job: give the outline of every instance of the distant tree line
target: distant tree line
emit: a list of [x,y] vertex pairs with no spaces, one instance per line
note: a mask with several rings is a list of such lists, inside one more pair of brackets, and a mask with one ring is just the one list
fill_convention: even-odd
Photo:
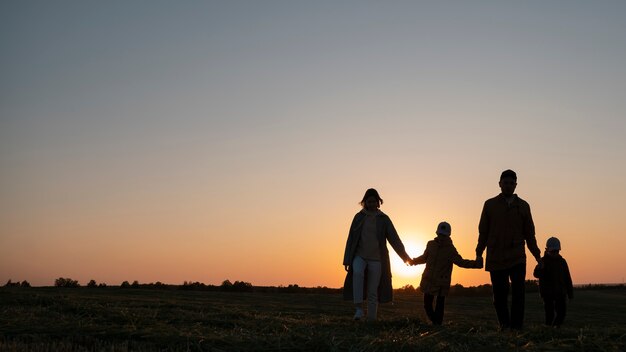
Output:
[[5,287],[31,287],[30,283],[29,282],[25,280],[21,282],[12,282],[12,280],[10,278],[4,286]]
[[[127,289],[153,289],[176,290],[201,291],[234,292],[253,292],[276,293],[340,293],[342,289],[333,288],[329,288],[325,286],[310,287],[301,287],[297,284],[290,284],[287,286],[253,286],[250,282],[240,281],[236,281],[232,282],[228,279],[223,281],[220,285],[205,284],[197,281],[184,281],[182,285],[166,284],[158,281],[153,283],[139,283],[136,279],[131,283],[128,281],[123,281],[118,288]],[[54,287],[73,288],[81,287],[80,283],[76,280],[69,278],[59,277],[54,282]],[[109,286],[105,283],[98,283],[92,279],[86,285],[87,288],[112,288],[116,286]],[[8,287],[31,287],[27,281],[19,282],[13,282],[10,280],[3,286]]]
[[622,289],[626,289],[626,286],[623,282],[622,284],[611,284],[613,285],[605,284],[590,284],[574,285],[575,290],[576,289],[591,290],[598,290],[613,289],[618,288]]
[[235,281],[234,283],[229,280],[224,280],[221,285],[208,285],[198,282],[185,282],[177,288],[184,290],[214,291],[231,292],[248,292],[271,293],[340,293],[342,289],[331,288],[319,286],[315,287],[301,287],[296,284],[290,284],[287,286],[253,286],[251,283],[242,281]]
[[[460,284],[455,284],[450,286],[449,295],[452,296],[487,296],[492,295],[492,285],[486,284],[475,286],[465,287]],[[419,287],[416,288],[412,285],[406,285],[398,289],[393,290],[399,293],[408,293],[421,294],[421,291]],[[525,285],[526,292],[538,292],[538,284],[537,280],[526,280]]]
[[55,282],[54,286],[57,287],[79,287],[80,285],[77,280],[74,280],[70,278],[61,278],[63,277],[56,279]]
[[[253,286],[250,282],[225,280],[219,285],[210,285],[195,281],[184,281],[182,285],[166,284],[158,281],[153,283],[139,283],[136,279],[131,283],[128,281],[123,281],[118,288],[127,289],[153,289],[176,290],[199,291],[244,292],[279,293],[341,293],[343,288],[329,288],[325,286],[309,287],[301,287],[297,284],[290,284],[286,286],[281,285],[277,286]],[[454,296],[487,296],[492,294],[492,286],[488,284],[466,287],[460,284],[455,284],[450,287],[449,295]],[[576,285],[575,289],[592,290],[615,289],[625,289],[626,285],[622,284],[594,284]],[[81,286],[78,281],[73,279],[60,277],[54,281],[54,287],[76,288]],[[412,285],[407,285],[394,290],[396,293],[421,294],[420,288]],[[8,280],[4,287],[31,287],[30,283],[26,280],[13,282],[12,280]],[[526,280],[526,292],[538,292],[538,284],[537,280]],[[98,283],[92,279],[86,285],[87,288],[105,288],[109,286],[105,283]]]
[[[460,284],[455,284],[450,287],[449,295],[454,296],[487,296],[492,295],[492,285],[488,284],[466,287]],[[575,285],[575,290],[603,290],[626,289],[626,285],[622,284],[585,284],[583,285]],[[400,293],[413,293],[417,294],[422,292],[419,287],[416,288],[411,285],[406,285],[393,291]],[[526,280],[525,285],[525,290],[530,293],[539,291],[538,280]]]

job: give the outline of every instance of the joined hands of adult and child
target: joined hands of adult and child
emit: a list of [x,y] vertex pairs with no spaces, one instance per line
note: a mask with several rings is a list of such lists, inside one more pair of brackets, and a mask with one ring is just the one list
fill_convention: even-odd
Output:
[[475,268],[480,269],[482,269],[484,265],[484,261],[482,256],[478,255],[477,254],[475,261],[476,264]]
[[[475,260],[474,259],[475,264],[475,268],[480,269],[482,269],[484,264],[484,261],[482,256],[477,256]],[[421,264],[426,264],[422,262],[419,262],[417,256],[416,258],[412,258],[406,261],[406,264],[412,266],[418,265]]]

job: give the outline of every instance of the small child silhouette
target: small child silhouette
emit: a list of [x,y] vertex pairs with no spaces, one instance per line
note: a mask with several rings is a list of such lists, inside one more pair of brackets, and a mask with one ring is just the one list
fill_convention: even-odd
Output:
[[[420,287],[424,295],[424,307],[427,315],[434,325],[441,325],[443,321],[445,298],[449,291],[453,264],[466,268],[474,268],[479,269],[483,267],[482,257],[476,260],[471,260],[463,259],[458,253],[451,240],[451,227],[449,223],[445,222],[441,222],[438,227],[436,232],[437,236],[434,240],[429,241],[424,252],[421,256],[414,258],[409,262],[412,265],[427,264],[421,278]],[[436,306],[433,311],[433,303],[435,296],[437,297]]]
[[539,281],[540,294],[544,302],[545,316],[546,325],[558,327],[563,323],[566,312],[566,298],[573,299],[573,286],[571,277],[566,260],[559,254],[561,247],[559,239],[555,237],[552,237],[547,240],[545,253],[542,258],[542,262],[535,267],[533,274]]

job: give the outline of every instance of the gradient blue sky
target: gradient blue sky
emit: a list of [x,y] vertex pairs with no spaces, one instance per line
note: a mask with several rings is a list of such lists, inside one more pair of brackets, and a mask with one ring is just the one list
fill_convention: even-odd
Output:
[[[0,9],[0,281],[25,279],[36,285],[49,285],[59,276],[117,284],[123,280],[220,283],[224,279],[249,281],[256,285],[288,284],[342,286],[341,260],[349,223],[366,188],[377,187],[385,201],[382,210],[389,214],[416,257],[440,220],[451,221],[456,246],[464,257],[473,257],[482,202],[498,193],[497,180],[502,169],[514,168],[519,174],[518,194],[532,205],[540,243],[555,234],[563,240],[563,256],[571,262],[575,282],[623,282],[626,265],[620,264],[626,244],[626,188],[623,183],[626,165],[626,2],[620,1],[222,1],[2,1]],[[487,272],[456,269],[452,280],[467,285],[489,282]],[[394,284],[419,283],[419,268],[407,274],[398,266]]]

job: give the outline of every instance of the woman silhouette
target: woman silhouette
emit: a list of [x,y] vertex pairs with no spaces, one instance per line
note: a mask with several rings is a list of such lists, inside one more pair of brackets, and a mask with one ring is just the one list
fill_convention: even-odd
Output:
[[369,188],[361,201],[362,210],[355,215],[351,225],[345,249],[343,264],[347,273],[344,285],[344,299],[354,301],[356,311],[353,319],[358,320],[364,317],[363,305],[365,286],[367,284],[367,320],[376,320],[378,303],[390,302],[393,297],[389,252],[385,242],[389,241],[396,253],[402,258],[405,263],[411,260],[389,217],[379,209],[383,201],[375,189]]

